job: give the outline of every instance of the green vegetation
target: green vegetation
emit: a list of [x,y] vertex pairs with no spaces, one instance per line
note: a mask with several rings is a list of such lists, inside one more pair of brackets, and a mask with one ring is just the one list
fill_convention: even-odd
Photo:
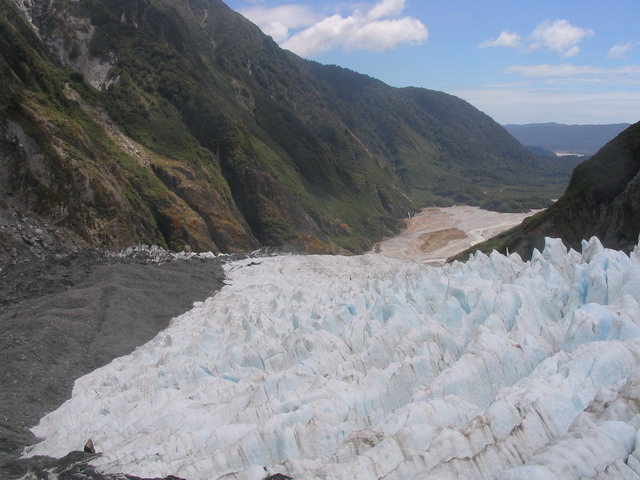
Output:
[[[414,88],[395,89],[369,77],[337,67],[304,61],[279,47],[255,27],[218,0],[89,0],[82,2],[56,2],[57,13],[38,20],[48,39],[61,39],[70,62],[86,53],[111,65],[109,87],[99,91],[86,82],[90,75],[62,68],[45,49],[13,7],[3,5],[1,34],[3,78],[14,87],[0,94],[3,113],[22,126],[38,143],[51,165],[60,162],[61,150],[74,160],[54,183],[61,204],[72,205],[82,223],[75,226],[87,238],[99,237],[114,222],[127,232],[118,242],[154,241],[177,248],[184,246],[230,250],[253,248],[258,245],[313,245],[314,250],[363,252],[379,239],[397,232],[405,215],[430,205],[472,204],[503,211],[537,208],[560,196],[569,178],[570,168],[534,157],[492,120],[462,100],[443,93]],[[96,195],[80,192],[79,178],[89,178]],[[78,35],[78,25],[90,26],[92,35]],[[55,128],[41,128],[52,118]]]

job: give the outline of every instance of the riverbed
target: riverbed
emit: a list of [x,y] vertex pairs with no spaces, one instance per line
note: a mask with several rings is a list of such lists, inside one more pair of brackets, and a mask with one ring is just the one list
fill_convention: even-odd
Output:
[[525,213],[503,213],[485,210],[470,206],[455,206],[453,207],[430,207],[425,209],[420,213],[406,220],[407,225],[403,231],[395,237],[383,241],[376,245],[374,251],[384,256],[395,258],[401,258],[431,263],[442,263],[448,258],[470,247],[521,223],[523,219],[540,211],[536,210]]

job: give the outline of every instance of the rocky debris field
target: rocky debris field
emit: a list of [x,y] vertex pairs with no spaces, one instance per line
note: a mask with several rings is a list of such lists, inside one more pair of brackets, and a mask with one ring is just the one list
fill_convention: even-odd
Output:
[[81,249],[81,243],[73,239],[69,232],[62,228],[31,216],[20,214],[12,204],[5,199],[0,199],[0,263],[1,271],[4,271],[4,266],[11,264],[23,263],[33,259],[42,259],[53,256],[61,256]]
[[4,243],[0,266],[0,369],[0,479],[20,478],[30,472],[30,478],[44,479],[55,473],[59,479],[117,478],[99,475],[86,463],[91,455],[78,452],[59,460],[44,458],[17,460],[24,447],[37,441],[30,431],[46,413],[55,409],[70,397],[75,379],[131,351],[150,340],[176,316],[190,309],[194,302],[204,300],[221,287],[224,275],[221,266],[226,257],[185,256],[182,260],[158,249],[129,249],[125,255],[113,255],[101,250],[80,248],[72,242],[63,243],[62,239],[34,220],[9,215],[4,217],[0,229],[3,239],[12,239],[13,248]]

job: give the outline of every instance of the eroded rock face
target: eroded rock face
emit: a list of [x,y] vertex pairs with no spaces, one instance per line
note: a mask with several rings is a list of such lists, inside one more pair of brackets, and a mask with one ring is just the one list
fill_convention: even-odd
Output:
[[22,10],[32,25],[37,31],[43,20],[52,9],[53,1],[51,0],[15,0],[16,5]]
[[[112,53],[99,57],[90,56],[89,46],[95,32],[95,28],[88,17],[81,14],[79,2],[72,2],[63,10],[57,11],[51,0],[16,0],[17,4],[25,14],[41,39],[54,54],[59,58],[62,63],[76,71],[81,72],[87,81],[97,89],[104,90],[119,80],[119,76],[111,72],[117,61],[117,57]],[[64,24],[64,29],[58,27]]]
[[549,212],[553,214],[555,227],[564,233],[572,247],[577,247],[582,239],[593,235],[598,236],[606,247],[625,250],[629,250],[636,244],[640,230],[639,208],[640,204],[640,122],[626,130],[604,147],[594,157],[577,167],[565,194]]
[[625,189],[616,199],[603,216],[603,223],[602,233],[603,243],[613,248],[627,249],[637,240],[640,229],[640,172],[630,181]]
[[118,81],[119,77],[111,72],[117,61],[115,54],[111,53],[103,57],[92,57],[89,53],[89,44],[95,31],[88,18],[69,16],[64,16],[64,23],[72,26],[71,30],[77,37],[69,43],[64,38],[54,35],[45,39],[45,42],[64,64],[76,71],[81,72],[89,83],[97,89],[105,90],[112,84]]
[[55,178],[44,156],[36,143],[24,131],[19,125],[0,116],[0,265],[37,258],[41,258],[48,253],[59,252],[70,252],[76,250],[81,239],[63,227],[56,224],[66,216],[67,210],[64,205],[55,206],[51,205],[47,221],[34,214],[39,200],[36,188],[54,188]]

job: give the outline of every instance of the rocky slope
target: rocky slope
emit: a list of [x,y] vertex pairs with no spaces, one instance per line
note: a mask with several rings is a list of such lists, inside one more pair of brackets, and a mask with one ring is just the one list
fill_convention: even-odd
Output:
[[2,409],[0,420],[0,478],[7,480],[23,478],[44,479],[118,479],[133,478],[123,475],[103,476],[86,464],[91,455],[75,452],[60,460],[45,458],[22,460],[18,458],[25,447],[37,441],[30,430],[42,416],[58,407],[69,398],[76,379],[147,342],[168,325],[171,319],[189,309],[195,301],[202,301],[222,286],[223,274],[221,264],[229,257],[207,258],[194,256],[177,260],[166,252],[140,249],[125,256],[114,256],[88,248],[60,258],[43,258],[17,264],[4,265],[0,273],[0,358],[0,402]]
[[[479,204],[502,210],[541,206],[562,192],[570,175],[568,167],[535,158],[496,123],[464,101],[443,93],[413,88],[397,89],[355,72],[305,61],[279,47],[256,27],[218,0],[91,0],[80,2],[57,0],[13,0],[0,4],[0,80],[5,86],[0,95],[0,208],[4,218],[33,218],[48,235],[62,243],[116,249],[136,243],[154,243],[177,250],[247,251],[262,245],[286,245],[314,252],[361,251],[398,228],[399,218],[426,205],[460,203]],[[32,248],[5,222],[2,259],[27,256]]]
[[[637,243],[640,231],[640,122],[631,126],[602,148],[598,153],[576,168],[564,195],[548,209],[527,219],[521,225],[473,248],[487,252],[492,250],[516,252],[528,258],[534,248],[542,250],[545,236],[561,238],[567,246],[580,252],[582,240],[596,235],[606,247],[628,251]],[[464,258],[469,252],[459,257]]]

